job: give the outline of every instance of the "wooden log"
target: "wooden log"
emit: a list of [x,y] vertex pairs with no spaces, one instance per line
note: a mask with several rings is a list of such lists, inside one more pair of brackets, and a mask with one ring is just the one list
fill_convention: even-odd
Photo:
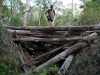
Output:
[[[18,51],[19,56],[21,63],[24,63],[24,60],[20,52]],[[28,72],[26,66],[22,67],[22,68],[26,74]]]
[[[26,30],[17,30],[7,29],[8,32],[13,33],[14,33],[15,30],[17,34],[20,35],[26,35],[33,36],[31,35],[36,36],[40,37],[38,36],[42,37],[44,37],[42,36],[47,37],[51,37],[51,35],[55,36],[56,38],[58,36],[59,38],[59,35],[63,35],[64,34],[69,35],[67,34],[72,35],[78,35],[82,32],[77,32],[65,31],[56,31],[52,33],[44,32],[40,31],[42,32],[38,31],[34,31]],[[44,35],[49,35],[47,36]]]
[[64,47],[68,46],[74,43],[75,42],[71,42],[68,44],[66,44],[55,49],[43,54],[35,58],[33,58],[33,59],[28,61],[23,64],[19,65],[19,67],[21,67],[30,63],[30,62],[38,60],[49,55],[50,55],[55,52],[63,48]]
[[86,31],[86,33],[90,33],[97,32],[95,33],[100,34],[100,30],[94,30],[90,31]]
[[28,30],[41,31],[47,32],[52,31],[50,32],[57,31],[82,31],[95,30],[100,30],[100,24],[95,24],[97,25],[92,25],[78,26],[54,26],[48,27],[50,26],[35,26],[21,27],[7,26],[5,26],[3,27],[8,28],[16,30]]
[[[52,35],[46,34],[48,35],[44,34],[40,34],[42,35],[30,35],[30,37],[34,37],[47,38],[58,38],[58,37],[62,38],[62,35]],[[67,34],[66,33],[66,35],[67,35]]]
[[[19,51],[21,55],[20,56],[21,63],[23,64],[27,59],[24,52],[23,51],[22,47],[20,43],[18,43],[18,45]],[[25,73],[29,72],[28,71],[28,67],[24,66],[25,67],[22,67]],[[14,34],[17,39],[18,37],[18,36],[15,30],[14,33]]]
[[79,42],[75,44],[68,49],[67,49],[54,57],[49,60],[43,64],[40,65],[35,69],[40,70],[54,64],[60,61],[61,59],[59,58],[63,58],[69,55],[83,47],[87,45],[87,43],[85,42]]
[[32,33],[30,31],[20,30],[15,30],[7,29],[8,32],[12,33],[16,32],[18,34],[27,34]]
[[66,75],[68,69],[73,58],[73,55],[69,55],[66,59],[61,67],[58,72],[58,75]]
[[[18,43],[19,48],[24,60],[25,62],[27,60],[24,52],[21,44],[22,43]],[[14,35],[17,39],[18,37],[18,36],[16,32],[17,31],[14,31]]]
[[93,40],[97,38],[97,33],[93,33],[89,35],[84,37],[80,37],[68,38],[38,38],[34,37],[26,38],[14,38],[13,40],[14,42],[19,41],[29,41],[42,42],[60,42],[73,41],[80,40],[84,40],[88,41],[89,40]]
[[83,40],[95,40],[97,37],[97,32],[96,34],[95,32],[87,36],[83,37]]
[[[63,34],[61,35],[54,35],[46,34],[42,34],[36,35],[38,34],[34,35],[29,35],[25,34],[27,35],[19,35],[19,37],[34,37],[47,38],[62,38]],[[67,35],[66,34],[66,36],[67,36]]]

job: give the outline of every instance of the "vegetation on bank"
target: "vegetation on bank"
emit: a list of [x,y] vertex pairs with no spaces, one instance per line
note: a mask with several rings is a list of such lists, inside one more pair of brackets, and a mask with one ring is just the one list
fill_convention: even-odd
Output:
[[93,0],[89,2],[87,2],[84,6],[80,6],[84,9],[83,10],[78,19],[78,24],[81,25],[88,25],[99,24],[100,22],[100,3],[99,5],[100,1],[100,0]]
[[18,71],[18,67],[17,69],[19,62],[20,64],[19,58],[17,52],[16,54],[17,50],[15,44],[14,45],[12,41],[11,43],[11,38],[9,37],[9,33],[7,33],[5,29],[0,26],[0,75],[19,75],[20,72]]

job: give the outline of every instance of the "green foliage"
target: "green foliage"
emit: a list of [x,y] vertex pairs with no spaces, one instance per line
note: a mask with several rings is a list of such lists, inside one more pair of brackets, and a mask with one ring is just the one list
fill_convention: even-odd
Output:
[[48,68],[47,69],[47,75],[56,75],[59,69],[60,68],[56,65],[54,65]]
[[48,26],[48,21],[46,17],[45,19],[44,13],[42,13],[41,18],[41,26]]
[[15,14],[17,15],[12,16],[9,22],[10,25],[17,26],[21,26],[22,25],[22,21],[20,17],[18,17],[22,15],[19,14]]
[[10,11],[6,5],[3,5],[3,8],[1,18],[3,23],[7,23],[9,20],[11,11],[10,13]]
[[14,59],[9,59],[9,58],[5,56],[1,58],[0,59],[0,75],[18,75],[19,74],[17,68],[17,67],[19,63],[18,61],[14,61]]
[[75,54],[75,58],[72,63],[71,66],[68,71],[68,75],[100,75],[100,67],[99,69],[100,63],[100,38],[99,36],[97,40],[98,40],[97,44],[95,41],[91,46],[92,47],[88,47],[86,48],[82,51],[83,50],[79,51],[78,50],[78,54]]
[[17,67],[20,62],[19,61],[15,61],[17,60],[12,57],[9,57],[9,50],[8,50],[2,47],[5,47],[0,45],[0,75],[18,75],[19,74],[18,69]]
[[62,14],[63,15],[56,15],[55,24],[55,25],[64,26],[72,25],[73,22],[72,9],[65,9]]
[[38,21],[36,20],[31,19],[33,18],[29,18],[28,21],[27,26],[38,26]]
[[59,69],[57,65],[53,65],[53,66],[40,70],[35,70],[36,67],[33,66],[32,71],[33,69],[33,73],[28,75],[56,75]]
[[[20,62],[16,60],[17,59],[12,56],[13,53],[11,53],[11,50],[16,50],[13,48],[15,46],[11,47],[11,45],[12,45],[10,41],[9,39],[8,41],[9,38],[7,34],[6,29],[5,29],[0,26],[0,75],[19,75],[18,69],[18,65]],[[5,38],[6,38],[6,39],[5,40]],[[5,42],[7,43],[4,43]],[[9,45],[9,43],[10,43],[10,44]],[[14,51],[12,51],[12,52],[13,52]]]
[[20,1],[22,0],[4,0],[3,3],[3,8],[1,17],[2,21],[2,23],[8,25],[8,24],[16,26],[22,25],[22,15],[24,8],[24,4]]
[[99,5],[100,1],[100,0],[94,0],[96,1],[87,2],[87,3],[84,7],[84,9],[82,13],[79,18],[79,24],[82,25],[87,25],[96,24],[100,23],[100,3]]

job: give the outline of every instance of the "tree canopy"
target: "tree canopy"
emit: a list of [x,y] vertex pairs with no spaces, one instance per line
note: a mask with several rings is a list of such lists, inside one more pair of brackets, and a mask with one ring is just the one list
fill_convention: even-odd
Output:
[[[48,26],[48,22],[44,14],[44,12],[48,9],[49,9],[50,4],[54,4],[54,8],[56,12],[56,16],[54,21],[54,25],[61,26],[76,25],[80,25],[95,24],[99,23],[99,18],[100,20],[99,15],[100,17],[99,13],[100,9],[99,10],[100,6],[99,3],[100,1],[98,0],[82,0],[84,3],[84,5],[80,5],[80,9],[82,9],[81,11],[78,9],[76,7],[78,4],[75,4],[75,13],[76,13],[74,18],[72,14],[73,10],[72,12],[72,4],[67,4],[67,6],[71,7],[69,8],[64,6],[62,1],[60,0],[30,0],[30,3],[31,5],[29,9],[27,21],[27,26]],[[20,0],[4,0],[3,3],[3,8],[1,17],[2,21],[3,24],[15,26],[22,26],[23,17],[26,6],[26,3],[24,3]]]

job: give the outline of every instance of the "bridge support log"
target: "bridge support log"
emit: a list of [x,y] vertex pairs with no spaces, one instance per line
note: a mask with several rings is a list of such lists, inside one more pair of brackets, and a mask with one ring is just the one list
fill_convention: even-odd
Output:
[[28,41],[41,42],[61,42],[72,41],[85,40],[85,41],[92,40],[96,39],[97,35],[97,33],[93,33],[89,35],[84,37],[80,37],[68,38],[38,38],[34,37],[26,38],[15,38],[12,40],[16,42],[17,41]]
[[83,42],[79,42],[75,44],[69,48],[57,55],[49,60],[43,64],[40,65],[35,69],[40,70],[54,64],[55,63],[59,62],[61,59],[59,58],[64,58],[69,55],[81,48],[87,45],[87,43]]
[[54,53],[62,49],[63,48],[68,46],[74,43],[75,42],[71,42],[68,44],[66,44],[57,48],[50,51],[39,56],[28,61],[18,66],[21,67],[28,64],[33,61],[36,61],[42,58],[52,54],[53,53]]
[[61,67],[58,72],[58,75],[68,75],[66,74],[68,69],[70,65],[74,55],[69,55],[66,59]]
[[100,24],[95,24],[97,25],[92,25],[78,26],[51,26],[53,27],[45,26],[37,26],[23,27],[19,27],[7,26],[3,26],[6,28],[17,30],[28,30],[37,31],[48,32],[61,31],[82,31],[95,30],[100,30]]

